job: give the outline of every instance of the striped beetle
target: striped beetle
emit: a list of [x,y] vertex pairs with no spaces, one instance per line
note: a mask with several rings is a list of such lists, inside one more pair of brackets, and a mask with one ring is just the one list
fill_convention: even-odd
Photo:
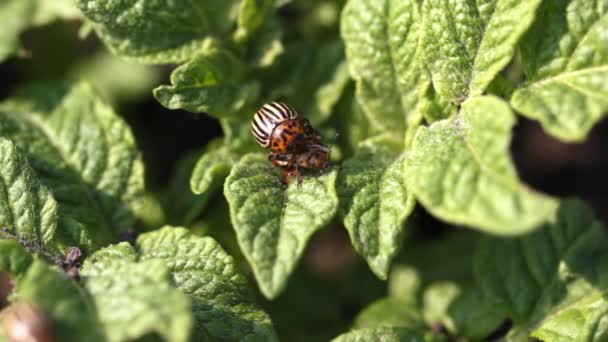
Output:
[[308,120],[301,118],[297,112],[282,102],[272,102],[263,105],[254,115],[251,125],[252,132],[256,141],[260,146],[272,149],[269,158],[273,166],[283,166],[286,179],[290,182],[290,177],[295,174],[299,186],[302,181],[300,168],[318,169],[322,172],[326,168],[330,155],[330,148],[321,143],[319,134],[310,124]]

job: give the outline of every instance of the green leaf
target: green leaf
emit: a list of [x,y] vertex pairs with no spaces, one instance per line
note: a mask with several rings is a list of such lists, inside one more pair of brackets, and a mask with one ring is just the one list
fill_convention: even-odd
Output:
[[[170,341],[188,341],[192,327],[192,320],[190,304],[187,296],[174,288],[170,278],[170,273],[163,261],[157,259],[138,262],[118,259],[110,260],[105,257],[101,263],[91,262],[86,263],[81,272],[87,289],[91,294],[105,332],[109,341],[129,341],[154,332]],[[78,334],[75,336],[87,336],[86,335]]]
[[167,264],[177,287],[183,291],[191,298],[195,317],[199,325],[204,327],[210,336],[218,340],[226,341],[249,340],[271,341],[277,340],[269,316],[256,305],[254,293],[245,277],[237,273],[234,261],[214,240],[208,237],[198,237],[191,234],[185,228],[165,227],[156,231],[140,235],[136,243],[142,260],[160,258]]
[[190,189],[190,177],[200,155],[202,151],[193,151],[186,154],[179,159],[176,165],[170,182],[165,192],[161,195],[162,204],[167,215],[167,222],[171,224],[176,224],[189,225],[200,213],[208,203],[210,195],[195,195]]
[[65,241],[54,241],[57,229],[57,218],[58,205],[48,188],[42,185],[26,158],[12,141],[1,137],[0,139],[0,228],[8,228],[9,232],[21,239],[29,241],[37,247],[46,247],[57,252],[57,248],[66,248]]
[[276,17],[270,17],[265,21],[263,26],[257,30],[256,34],[245,42],[245,55],[249,65],[258,68],[265,68],[274,64],[277,59],[284,51],[284,47],[282,41],[283,34],[281,24]]
[[275,7],[277,7],[274,0],[242,0],[240,6],[237,29],[233,35],[233,39],[237,45],[242,51],[245,58],[250,66],[262,68],[272,65],[275,60],[283,51],[283,46],[281,41],[282,35],[282,27],[276,15]]
[[478,281],[488,299],[495,305],[507,311],[514,322],[514,327],[507,340],[519,341],[530,335],[545,341],[566,341],[605,340],[608,336],[604,323],[608,309],[606,295],[608,287],[608,275],[606,271],[608,264],[608,236],[605,227],[594,217],[591,209],[578,200],[563,200],[555,216],[542,229],[528,235],[515,239],[486,238],[478,248],[475,258],[475,270]]
[[392,268],[388,284],[388,295],[391,297],[403,298],[409,301],[415,301],[418,295],[420,289],[421,283],[420,275],[414,267],[412,267],[401,265],[397,265]]
[[282,99],[310,121],[315,126],[324,122],[330,117],[334,108],[350,79],[344,60],[344,46],[340,40],[334,40],[327,43],[316,45],[301,42],[289,45],[271,69],[263,75],[265,83],[271,87],[270,93],[267,97],[271,99]]
[[88,252],[112,241],[119,232],[130,227],[134,222],[134,214],[139,208],[144,188],[143,165],[132,135],[127,125],[104,103],[97,97],[91,87],[84,83],[39,83],[22,88],[8,101],[0,104],[0,135],[10,138],[23,152],[41,184],[48,188],[58,204],[58,223],[56,240],[65,246],[79,246]]
[[518,0],[485,0],[481,1],[465,0],[446,1],[442,0],[426,0],[423,5],[422,43],[425,61],[432,75],[433,83],[438,93],[451,102],[462,102],[470,96],[481,95],[495,77],[511,60],[514,55],[516,46],[521,36],[531,25],[535,17],[537,8],[541,0],[522,1]]
[[443,339],[431,336],[429,333],[426,333],[422,330],[406,328],[390,327],[381,327],[379,328],[358,329],[341,335],[332,340],[332,342],[415,342],[438,341],[443,341]]
[[395,298],[387,297],[376,301],[369,305],[357,315],[353,326],[358,329],[363,328],[397,327],[424,328],[425,324],[421,314],[420,309],[416,303],[406,299],[400,298]]
[[[75,65],[70,72],[71,76],[77,79],[84,79],[91,83],[103,98],[107,100],[113,105],[124,101],[136,101],[142,97],[149,96],[150,89],[157,85],[161,80],[161,74],[159,69],[152,66],[128,62],[103,50]],[[45,0],[51,2],[56,0]]]
[[[191,189],[191,178],[193,170],[199,159],[215,152],[212,146],[222,142],[217,140],[211,142],[207,149],[214,152],[204,152],[202,156],[200,151],[193,151],[183,156],[178,162],[170,183],[166,191],[162,196],[163,204],[167,213],[168,223],[175,224],[189,225],[198,216],[208,203],[214,192],[221,188],[221,182],[223,179],[215,174],[212,170],[203,169],[202,173],[208,177],[208,188],[206,188],[202,195],[193,193]],[[226,171],[225,177],[229,171]]]
[[4,61],[8,57],[16,53],[20,47],[19,40],[19,36],[29,25],[36,8],[36,0],[4,0],[0,5],[0,22],[2,22],[2,30],[0,30],[0,62]]
[[258,95],[258,85],[254,82],[244,83],[246,66],[239,58],[227,50],[217,46],[211,40],[203,51],[185,64],[175,69],[171,75],[171,85],[163,85],[154,89],[154,96],[162,105],[170,109],[183,109],[193,112],[205,112],[218,117],[224,117],[232,115]]
[[346,89],[351,80],[346,61],[343,61],[337,65],[330,80],[318,87],[315,95],[316,105],[317,106],[321,117],[326,118],[330,117]]
[[98,250],[85,260],[85,268],[95,267],[101,269],[109,268],[114,261],[118,260],[135,262],[138,257],[136,252],[128,242],[122,242]]
[[583,141],[593,125],[608,113],[608,4],[602,1],[592,2],[585,0],[571,0],[569,1],[545,1],[539,10],[540,15],[522,42],[522,63],[529,82],[516,90],[511,99],[511,103],[515,109],[526,116],[540,121],[547,132],[562,140],[571,141]]
[[15,287],[15,295],[13,299],[17,301],[34,303],[50,316],[54,323],[54,331],[57,341],[105,341],[100,324],[90,297],[74,282],[65,276],[62,271],[51,267],[41,260],[34,260],[23,277],[17,280]]
[[294,182],[287,188],[281,183],[282,179],[274,173],[269,172],[267,168],[270,164],[265,156],[258,154],[250,154],[243,157],[232,170],[225,183],[224,192],[230,206],[231,221],[236,231],[238,240],[242,250],[252,267],[262,293],[268,298],[275,298],[285,286],[311,235],[324,226],[333,218],[338,206],[338,199],[335,191],[336,171],[332,170],[320,176],[307,176],[299,189]]
[[469,231],[454,231],[438,238],[420,241],[409,239],[389,277],[389,298],[394,301],[398,299],[416,303],[427,326],[435,326],[439,323],[453,336],[463,339],[482,340],[496,330],[507,318],[504,312],[485,300],[480,288],[473,283],[473,252],[481,234]]
[[32,20],[33,25],[39,26],[46,25],[58,19],[67,20],[73,20],[82,19],[82,14],[78,8],[72,0],[37,0],[37,7],[36,12]]
[[192,190],[195,194],[207,194],[213,192],[221,186],[225,177],[229,174],[231,169],[238,161],[238,154],[232,151],[227,146],[221,146],[215,149],[211,149],[202,155],[197,161],[191,176],[190,183]]
[[514,167],[509,157],[510,132],[515,122],[515,118],[508,105],[494,96],[472,98],[463,103],[461,113],[453,119],[440,121],[428,127],[420,127],[414,139],[411,150],[406,159],[406,179],[408,188],[429,211],[440,218],[453,223],[462,224],[493,234],[508,235],[524,233],[534,228],[544,221],[557,208],[555,200],[530,190],[519,181]]
[[77,0],[77,4],[85,16],[92,22],[97,33],[112,53],[130,59],[145,63],[177,63],[182,62],[194,56],[205,44],[205,37],[226,35],[230,30],[236,19],[236,7],[239,1],[235,0],[216,1],[210,0],[201,0],[193,2],[186,0],[171,1],[167,0],[125,0],[115,1],[85,0]]
[[430,326],[439,322],[452,334],[458,336],[463,336],[472,340],[482,340],[499,327],[505,319],[505,314],[491,303],[485,300],[483,294],[479,288],[470,283],[441,282],[436,282],[427,287],[423,295],[423,312],[425,320]]
[[[471,281],[473,276],[472,267],[472,256],[480,234],[470,230],[450,230],[450,232],[429,240],[422,240],[414,238],[405,240],[405,246],[396,260],[389,279],[389,295],[403,297],[402,292],[409,293],[423,289],[435,282],[443,282],[447,281],[459,283]],[[421,216],[413,214],[412,219],[412,226],[419,229],[429,229],[425,226],[419,226],[428,221],[416,222],[416,218]],[[437,260],[450,260],[450,262],[437,263]],[[410,274],[415,269],[415,275]],[[398,275],[404,271],[405,275]],[[410,285],[411,281],[415,285]]]
[[348,156],[353,155],[359,143],[370,137],[380,133],[375,131],[367,118],[356,97],[353,84],[351,84],[345,89],[341,98],[334,108],[333,113],[328,123],[339,132],[337,140],[344,155]]
[[203,153],[195,152],[185,156],[178,164],[164,201],[171,223],[189,225],[202,212],[211,199],[221,188],[233,165],[238,162],[239,155],[230,147],[226,146],[225,141],[219,139],[210,142]]
[[361,1],[349,0],[342,12],[341,33],[346,45],[346,52],[351,74],[357,83],[357,95],[371,122],[378,128],[386,130],[403,130],[406,125],[406,116],[415,109],[428,76],[420,59],[422,51],[420,43],[421,20],[419,0],[393,0]]
[[10,273],[15,278],[19,279],[24,275],[34,260],[31,254],[28,253],[16,240],[0,240],[0,270]]
[[421,98],[417,108],[420,113],[428,123],[433,123],[440,120],[449,118],[450,117],[457,113],[458,109],[456,106],[447,101],[438,94],[433,85],[429,81],[429,84],[422,98]]
[[366,259],[374,273],[385,280],[393,258],[400,249],[404,233],[404,222],[414,208],[415,202],[414,198],[405,188],[403,160],[401,153],[401,142],[385,135],[369,139],[361,143],[353,158],[347,160],[343,163],[337,189],[340,200],[340,209],[345,225],[348,230],[354,247]]
[[253,32],[262,27],[265,21],[274,8],[274,0],[243,0],[240,5],[238,20],[238,29],[243,32],[237,34],[242,34],[249,35]]

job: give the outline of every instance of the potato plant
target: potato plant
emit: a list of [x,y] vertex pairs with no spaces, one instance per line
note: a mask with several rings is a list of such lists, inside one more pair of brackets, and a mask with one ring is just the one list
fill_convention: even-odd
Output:
[[[81,45],[98,44],[102,54],[87,53],[59,80],[20,81],[0,104],[0,269],[10,275],[11,289],[2,320],[7,323],[11,307],[25,303],[39,309],[52,323],[44,332],[58,341],[326,341],[446,341],[483,340],[602,341],[608,339],[608,232],[585,201],[542,194],[522,181],[509,152],[518,115],[538,121],[546,133],[564,142],[585,142],[592,127],[608,113],[608,1],[597,0],[1,0],[0,5],[0,62],[62,54],[61,46],[53,43],[33,57],[21,39],[30,32],[42,32],[62,22],[78,27]],[[120,103],[147,95],[176,116],[195,115],[214,118],[223,134],[193,153],[181,153],[171,180],[157,187],[146,186],[146,175],[156,171],[144,162],[136,133]],[[256,144],[249,128],[254,112],[265,103],[279,100],[289,104],[323,134],[323,141],[332,147],[332,165],[323,173],[308,169],[301,186],[285,181],[279,169],[269,169],[268,152]],[[337,240],[315,264],[331,269],[329,275],[312,271],[306,256],[315,252],[308,242],[314,237]],[[2,324],[0,338],[11,341],[15,324]],[[166,127],[167,138],[179,139],[179,134]],[[351,246],[339,243],[344,228]]]

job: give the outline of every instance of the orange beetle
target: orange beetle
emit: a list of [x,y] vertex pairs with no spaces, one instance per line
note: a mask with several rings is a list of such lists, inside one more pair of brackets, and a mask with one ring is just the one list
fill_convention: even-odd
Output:
[[307,120],[299,117],[298,113],[284,103],[272,102],[262,106],[254,115],[251,125],[253,135],[260,146],[272,149],[269,158],[273,166],[283,166],[288,183],[294,172],[300,186],[302,179],[300,168],[315,168],[322,171],[327,166],[330,154],[330,148],[320,142],[320,136]]

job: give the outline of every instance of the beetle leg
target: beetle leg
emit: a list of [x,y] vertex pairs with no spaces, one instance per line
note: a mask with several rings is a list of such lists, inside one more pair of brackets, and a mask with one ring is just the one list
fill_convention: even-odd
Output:
[[297,188],[299,189],[301,186],[303,179],[303,177],[299,166],[296,162],[295,167],[295,172],[297,179]]
[[312,138],[312,143],[317,144],[315,143],[320,143],[322,136],[315,130],[307,119],[303,119],[303,124],[306,134]]

